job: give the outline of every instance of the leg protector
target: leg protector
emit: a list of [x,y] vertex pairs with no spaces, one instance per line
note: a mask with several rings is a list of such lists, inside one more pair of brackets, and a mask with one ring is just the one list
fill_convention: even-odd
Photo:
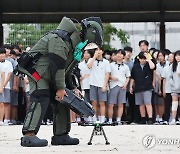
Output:
[[70,109],[66,107],[57,101],[55,99],[52,104],[53,106],[53,134],[56,135],[60,135],[67,134],[69,133],[71,128],[70,119]]
[[22,130],[22,133],[25,134],[27,132],[34,132],[36,135],[39,130],[42,120],[43,119],[45,114],[48,107],[49,101],[49,90],[35,90],[31,95],[31,104],[27,113]]
[[177,111],[178,105],[178,101],[172,101],[172,111]]

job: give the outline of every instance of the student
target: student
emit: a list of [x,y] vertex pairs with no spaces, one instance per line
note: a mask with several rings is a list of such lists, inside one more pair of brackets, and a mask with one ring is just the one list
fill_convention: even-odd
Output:
[[172,66],[171,73],[171,77],[170,84],[172,87],[171,86],[172,94],[171,92],[172,98],[172,121],[169,123],[173,125],[176,124],[176,118],[177,110],[179,105],[180,99],[180,79],[178,75],[177,70],[178,65],[180,62],[180,50],[179,50],[175,52],[174,55],[174,60]]
[[163,96],[165,99],[165,103],[164,118],[164,123],[162,124],[167,125],[168,123],[170,118],[170,114],[172,102],[171,90],[171,86],[169,80],[170,82],[171,73],[172,65],[174,57],[174,54],[172,53],[170,53],[168,57],[168,60],[169,64],[165,66],[162,72],[162,76],[161,76],[163,79]]
[[11,103],[10,96],[10,89],[11,89],[10,85],[10,81],[13,70],[13,66],[12,66],[11,62],[5,59],[4,58],[4,62],[2,64],[1,62],[1,67],[3,67],[5,71],[5,75],[4,88],[3,92],[4,102],[3,100],[4,104],[4,125],[9,125],[10,123],[10,112],[11,106],[10,101]]
[[3,123],[4,113],[4,101],[3,92],[4,88],[5,76],[5,72],[4,68],[1,64],[2,63],[4,63],[5,56],[6,52],[4,48],[0,48],[0,122],[0,126],[5,124]]
[[[78,67],[80,70],[80,78],[81,88],[84,93],[84,97],[86,101],[90,102],[90,86],[89,82],[90,76],[90,70],[87,65],[89,60],[92,56],[92,52],[89,50],[93,50],[90,48],[89,49],[87,45],[84,50],[85,50],[83,54],[83,61],[79,63]],[[92,122],[92,118],[91,117],[87,117],[89,118],[84,120],[86,121],[87,119],[87,122]]]
[[159,51],[157,55],[158,61],[157,65],[156,66],[157,70],[156,71],[156,78],[158,82],[158,95],[155,95],[156,99],[157,100],[153,103],[155,103],[156,115],[156,123],[154,124],[163,124],[164,107],[164,103],[165,101],[163,95],[163,82],[162,73],[165,66],[168,65],[168,61],[165,60],[165,52],[163,51]]
[[180,76],[180,63],[178,63],[177,71],[179,78]]
[[[129,106],[127,114],[127,117],[130,113],[130,120],[129,122],[133,124],[136,123],[138,123],[140,120],[139,105],[138,107],[135,103],[135,97],[134,93],[132,94],[130,94],[129,89],[130,82],[129,82],[127,87],[126,94],[126,98]],[[124,63],[124,64],[128,65],[128,66],[130,70],[130,73],[133,67],[134,63],[134,61],[132,59],[132,48],[128,46],[127,45],[124,49],[126,54],[123,61]]]
[[[143,40],[139,41],[139,44],[140,52],[146,53],[149,59],[153,62],[155,66],[152,73],[153,75],[153,80],[152,85],[153,83],[153,88],[155,88],[156,76],[156,63],[157,63],[156,59],[152,56],[148,50],[149,46],[149,42],[146,40]],[[152,98],[151,103],[152,103],[153,111],[153,122],[155,118],[155,108],[154,101]],[[134,64],[139,63],[139,59],[138,55],[135,57]],[[154,93],[154,91],[152,91],[152,97],[153,99]],[[140,109],[143,110],[143,108]]]
[[[11,88],[10,93],[11,109],[11,117],[10,117],[12,125],[13,124],[17,124],[18,117],[17,114],[18,98],[18,89],[19,91],[18,84],[18,76],[17,76],[12,73],[11,75],[10,86],[10,90]],[[10,55],[8,59],[6,60],[9,60],[11,63],[13,67],[13,71],[14,70],[17,64],[17,58],[16,53],[12,48],[10,51]]]
[[121,119],[123,112],[123,106],[126,102],[126,92],[127,86],[129,81],[130,73],[129,67],[125,64],[124,64],[123,60],[125,56],[125,51],[120,49],[121,50],[118,50],[116,55],[117,61],[118,62],[112,62],[110,65],[111,69],[111,73],[110,78],[111,79],[110,84],[109,102],[108,109],[109,124],[112,124],[113,110],[113,106],[116,105],[118,106],[117,110],[117,114],[116,121],[118,125],[121,125]]
[[[110,66],[109,61],[103,58],[103,49],[95,44],[93,43],[92,43],[88,45],[90,46],[93,45],[95,49],[95,52],[93,58],[90,58],[88,62],[88,67],[91,71],[90,76],[90,99],[92,102],[93,107],[96,112],[97,112],[97,105],[99,105],[99,110],[100,120],[99,118],[100,123],[104,123],[105,121],[105,103],[107,100],[107,86],[109,78],[110,70]],[[93,122],[95,122],[97,120],[96,116],[93,117]],[[98,103],[100,104],[97,104]]]
[[133,93],[133,84],[135,84],[134,93],[135,91],[135,99],[136,105],[140,105],[141,122],[143,124],[147,123],[146,122],[146,117],[145,106],[147,111],[148,117],[148,124],[152,124],[153,123],[152,118],[152,108],[151,101],[153,85],[152,86],[153,78],[153,70],[155,67],[154,63],[151,60],[147,53],[141,52],[140,52],[138,56],[139,59],[139,63],[134,64],[133,69],[132,67],[130,86],[130,93]]

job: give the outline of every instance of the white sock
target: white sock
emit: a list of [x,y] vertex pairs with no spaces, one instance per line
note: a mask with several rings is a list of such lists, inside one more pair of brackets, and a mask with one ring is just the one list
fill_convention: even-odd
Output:
[[82,121],[80,120],[82,119],[78,117],[76,120],[78,122]]
[[104,123],[105,121],[105,116],[100,116],[100,123]]
[[117,122],[121,122],[121,118],[119,117],[117,117],[116,120]]
[[97,118],[95,114],[92,118],[94,123],[95,122],[97,121]]
[[176,122],[176,120],[174,119],[172,119],[171,122]]
[[112,118],[109,118],[109,123],[112,123]]
[[88,118],[86,117],[84,117],[84,121],[87,122],[88,122]]
[[161,121],[159,119],[159,115],[156,116],[156,121]]
[[161,118],[159,118],[159,121],[163,121],[163,119]]
[[7,123],[11,121],[7,119],[4,119],[4,123]]
[[93,120],[91,116],[88,117],[88,122],[92,122]]

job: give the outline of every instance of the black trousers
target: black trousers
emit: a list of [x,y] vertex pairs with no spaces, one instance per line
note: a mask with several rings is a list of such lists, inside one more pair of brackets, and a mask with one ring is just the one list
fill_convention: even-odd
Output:
[[171,108],[172,104],[172,98],[171,93],[166,93],[165,102],[165,106],[164,119],[165,121],[169,121]]
[[141,119],[140,117],[142,116],[140,116],[139,105],[136,105],[135,102],[135,94],[130,94],[130,92],[127,92],[126,95],[126,97],[129,103],[128,115],[130,115],[130,122],[132,122],[139,123]]

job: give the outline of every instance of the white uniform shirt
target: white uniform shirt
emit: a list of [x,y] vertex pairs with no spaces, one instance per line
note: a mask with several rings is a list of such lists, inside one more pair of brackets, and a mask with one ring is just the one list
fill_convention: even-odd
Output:
[[118,85],[118,86],[123,87],[126,81],[126,78],[130,77],[130,70],[129,68],[126,64],[122,63],[123,64],[119,65],[115,62],[114,62],[110,64],[111,70],[111,75],[116,77],[119,79],[116,81],[111,80],[110,83],[110,87],[111,89]]
[[1,79],[2,81],[1,77],[1,73],[5,72],[5,69],[1,63],[0,61],[0,87],[1,85]]
[[167,60],[164,65],[162,65],[159,63],[157,63],[156,68],[157,66],[156,73],[156,74],[160,76],[161,78],[163,70],[165,66],[169,65],[169,62]]
[[[105,81],[105,77],[106,73],[110,73],[110,65],[109,61],[103,58],[103,59],[99,61],[97,60],[95,60],[91,69],[90,78],[90,85],[92,85],[98,87],[103,87]],[[89,63],[92,59],[91,57],[88,62]]]
[[88,76],[89,74],[89,77],[83,79],[81,83],[81,87],[83,90],[86,89],[90,89],[90,84],[89,83],[90,77],[90,72],[91,72],[87,65],[87,63],[85,60],[83,61],[78,64],[78,68],[80,69],[80,73],[81,77],[82,77],[87,74]]
[[166,65],[163,70],[162,73],[161,77],[165,79],[166,79],[165,88],[165,93],[171,93],[171,84],[170,86],[171,72],[172,66],[170,65]]
[[177,73],[180,74],[180,63],[179,61],[177,68]]
[[172,93],[174,93],[179,94],[180,92],[180,79],[177,72],[177,68],[175,72],[174,73],[171,66],[171,77],[170,82]]
[[[13,72],[13,67],[10,61],[6,60],[5,61],[5,62],[0,63],[1,66],[0,67],[3,67],[5,74],[5,82],[8,76],[8,74]],[[10,80],[9,80],[5,88],[8,89],[10,89]]]

